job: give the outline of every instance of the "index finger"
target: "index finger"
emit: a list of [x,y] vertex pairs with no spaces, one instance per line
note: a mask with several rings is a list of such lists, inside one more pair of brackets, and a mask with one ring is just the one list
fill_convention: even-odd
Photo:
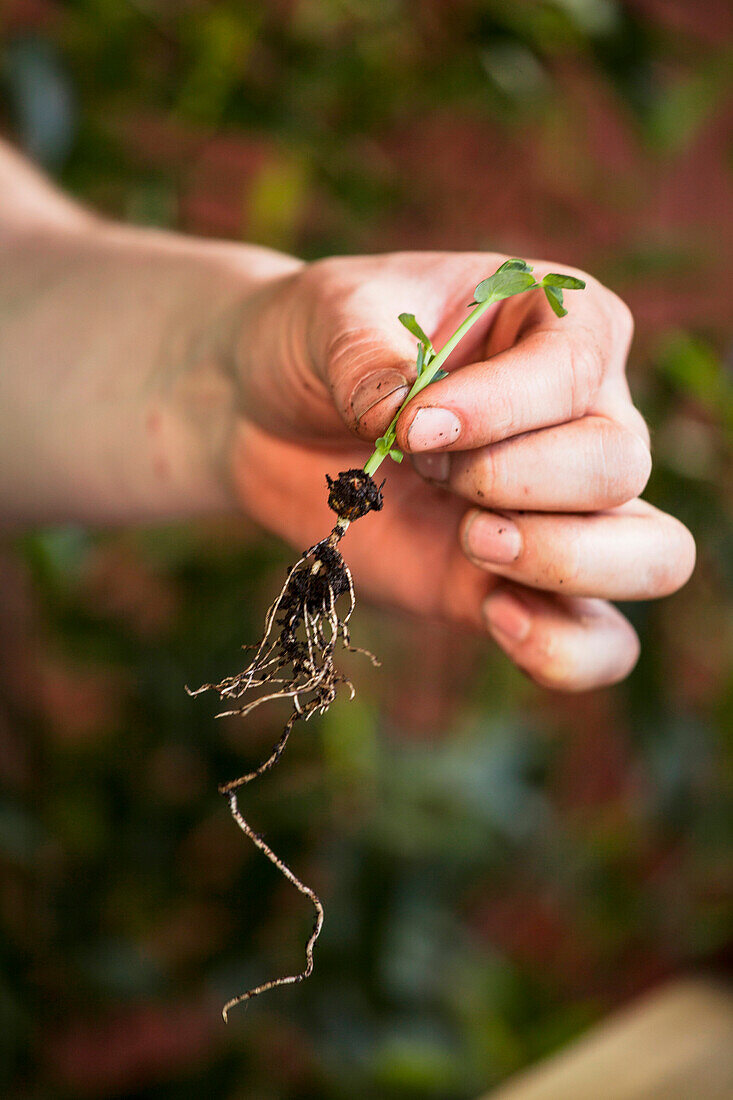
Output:
[[578,419],[590,411],[604,377],[610,368],[622,368],[630,337],[630,316],[606,307],[605,294],[611,303],[615,296],[599,287],[576,309],[582,293],[575,294],[569,315],[559,319],[538,301],[531,303],[530,321],[514,345],[489,358],[458,368],[417,395],[405,410],[397,426],[397,444],[409,453],[430,450],[466,450],[490,444],[521,433]]

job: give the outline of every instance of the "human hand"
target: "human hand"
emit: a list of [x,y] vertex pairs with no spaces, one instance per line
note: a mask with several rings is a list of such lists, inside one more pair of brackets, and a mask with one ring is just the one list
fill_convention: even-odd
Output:
[[[412,253],[321,261],[310,266],[270,250],[114,225],[75,207],[0,142],[0,178],[8,198],[0,217],[5,262],[0,267],[0,359],[3,363],[0,443],[0,510],[4,522],[115,522],[189,515],[232,506],[231,488],[250,513],[300,548],[319,539],[333,520],[326,507],[324,473],[362,464],[405,397],[415,372],[415,341],[397,321],[400,311],[416,312],[438,347],[465,317],[470,291],[505,259],[493,254]],[[686,581],[694,562],[693,538],[678,522],[637,499],[649,473],[648,434],[632,404],[623,371],[632,325],[623,303],[591,278],[585,291],[571,296],[569,316],[558,321],[538,291],[508,299],[476,324],[447,361],[451,376],[424,389],[400,415],[396,442],[413,460],[389,471],[385,510],[353,526],[344,545],[362,592],[408,609],[487,628],[516,663],[541,682],[575,691],[620,679],[636,661],[637,641],[629,625],[604,599],[646,599],[672,592]]]
[[[584,690],[622,679],[635,664],[639,645],[630,623],[606,601],[666,596],[686,582],[694,563],[693,538],[679,522],[638,499],[650,472],[649,439],[644,421],[632,404],[624,372],[633,326],[627,307],[597,281],[584,275],[588,289],[571,297],[568,317],[557,319],[539,292],[508,299],[474,328],[448,360],[450,377],[430,385],[409,404],[398,424],[397,441],[413,462],[389,467],[383,513],[352,526],[344,548],[362,592],[422,614],[442,616],[489,630],[506,653],[537,682],[564,690]],[[239,356],[243,406],[249,413],[238,430],[233,469],[238,491],[249,512],[299,547],[320,538],[332,519],[325,507],[324,473],[362,464],[404,398],[414,377],[415,341],[396,320],[402,310],[415,312],[438,348],[463,318],[472,288],[506,258],[494,254],[405,254],[320,261],[266,288],[253,304]],[[538,279],[551,266],[537,263]]]

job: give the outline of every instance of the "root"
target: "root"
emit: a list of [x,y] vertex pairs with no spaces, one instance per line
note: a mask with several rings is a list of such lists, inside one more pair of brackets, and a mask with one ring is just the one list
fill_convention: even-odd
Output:
[[276,763],[285,747],[290,733],[298,715],[294,712],[286,725],[282,735],[269,758],[254,771],[220,787],[219,791],[227,796],[231,814],[240,828],[251,841],[298,891],[310,899],[316,914],[313,929],[305,947],[306,961],[305,969],[297,974],[277,977],[232,998],[222,1008],[223,1021],[228,1022],[228,1013],[234,1007],[278,986],[299,983],[312,973],[314,963],[313,952],[323,924],[324,914],[323,905],[314,890],[303,883],[269,846],[260,834],[256,834],[239,811],[237,793],[238,789],[264,773]]
[[[206,684],[195,690],[186,689],[192,697],[210,689],[216,691],[224,703],[236,703],[254,689],[278,685],[275,690],[221,711],[216,717],[236,715],[244,717],[264,703],[281,699],[291,700],[298,716],[306,720],[316,713],[324,713],[334,700],[339,686],[345,683],[353,693],[351,682],[335,666],[334,656],[338,646],[352,651],[348,624],[356,604],[352,574],[335,546],[344,532],[337,526],[329,536],[309,549],[292,567],[280,592],[266,616],[263,636],[249,664],[243,671],[216,684]],[[346,609],[338,612],[337,605],[342,596],[348,599]],[[376,664],[376,657],[359,649]]]
[[[287,699],[294,709],[269,757],[253,771],[220,786],[219,791],[226,796],[233,819],[249,839],[299,892],[310,899],[316,914],[313,929],[305,947],[306,965],[302,972],[273,979],[230,999],[221,1012],[226,1023],[230,1009],[278,986],[301,982],[312,973],[314,947],[323,926],[324,907],[314,890],[302,882],[245,820],[238,807],[238,791],[273,767],[283,753],[295,723],[326,712],[335,698],[340,685],[345,685],[353,699],[355,690],[350,680],[335,667],[335,653],[340,648],[366,655],[376,667],[380,662],[369,652],[350,645],[349,621],[356,605],[352,575],[337,547],[350,523],[369,512],[383,507],[380,488],[361,470],[348,470],[329,480],[329,504],[338,515],[338,522],[330,534],[303,554],[289,571],[283,587],[266,614],[262,639],[257,646],[244,646],[255,653],[245,670],[216,684],[206,684],[196,690],[186,689],[189,695],[196,696],[207,690],[215,690],[226,707],[216,717],[235,715],[244,717],[265,702]],[[260,689],[272,689],[244,702],[249,692]]]

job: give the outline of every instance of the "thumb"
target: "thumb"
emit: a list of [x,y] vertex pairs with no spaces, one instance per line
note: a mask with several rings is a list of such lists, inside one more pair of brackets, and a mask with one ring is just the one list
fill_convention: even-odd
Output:
[[368,326],[346,323],[329,343],[326,366],[329,383],[337,410],[348,427],[364,440],[372,441],[384,432],[405,398],[416,376],[416,339],[405,331],[394,316],[383,316],[383,325],[375,325],[373,315]]

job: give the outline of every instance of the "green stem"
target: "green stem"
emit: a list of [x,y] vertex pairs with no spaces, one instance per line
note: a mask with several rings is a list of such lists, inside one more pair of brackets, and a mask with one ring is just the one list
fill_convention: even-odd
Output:
[[[475,308],[463,322],[413,384],[409,392],[386,431],[383,438],[392,438],[398,420],[408,403],[431,382],[450,354],[469,330],[491,306],[501,299],[490,297]],[[372,476],[389,454],[389,448],[377,447],[364,466],[365,472]]]

